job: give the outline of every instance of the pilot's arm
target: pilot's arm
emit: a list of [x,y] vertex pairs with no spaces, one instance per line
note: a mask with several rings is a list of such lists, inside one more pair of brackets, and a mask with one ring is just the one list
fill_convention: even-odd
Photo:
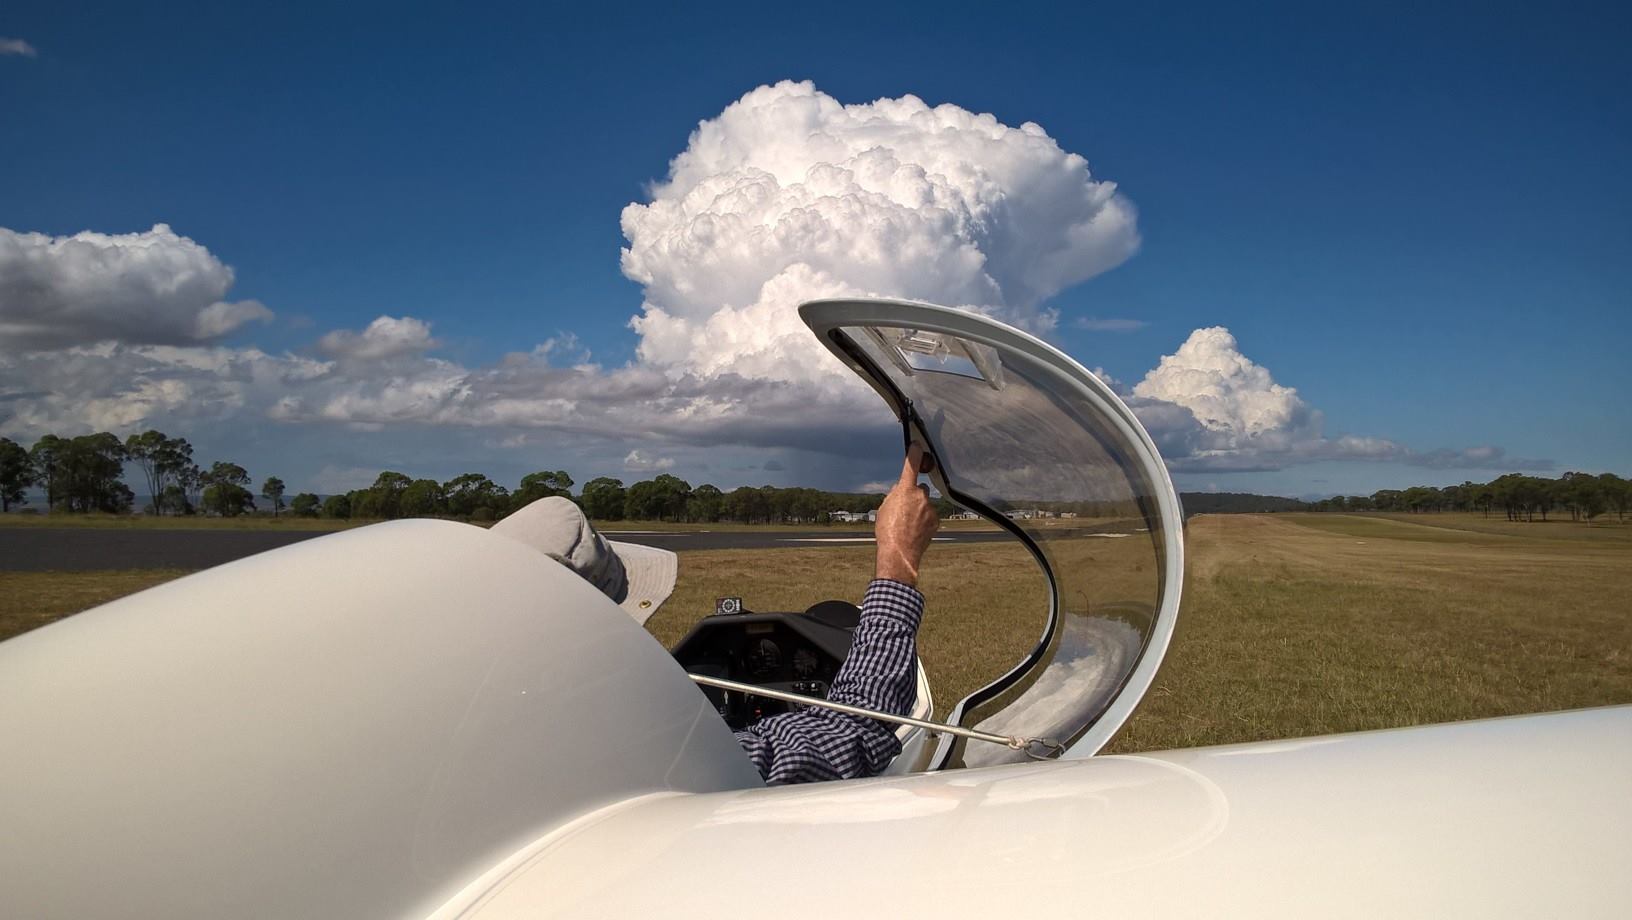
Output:
[[[924,597],[916,588],[919,562],[939,523],[925,488],[916,484],[920,458],[916,445],[908,455],[901,477],[880,508],[876,524],[877,558],[874,578],[865,595],[849,655],[832,682],[828,700],[898,715],[909,714],[916,698],[916,635],[924,609]],[[800,711],[765,718],[736,736],[766,782],[774,785],[877,775],[902,750],[892,724],[811,706]]]

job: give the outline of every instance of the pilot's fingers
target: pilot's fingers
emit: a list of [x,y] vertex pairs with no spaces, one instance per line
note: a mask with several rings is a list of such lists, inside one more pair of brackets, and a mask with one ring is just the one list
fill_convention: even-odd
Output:
[[923,456],[923,448],[916,443],[911,443],[908,448],[900,479],[900,484],[909,487],[916,483],[919,469]]

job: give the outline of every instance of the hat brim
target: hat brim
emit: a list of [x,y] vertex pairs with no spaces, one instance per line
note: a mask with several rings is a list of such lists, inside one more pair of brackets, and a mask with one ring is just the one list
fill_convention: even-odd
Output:
[[620,559],[624,568],[627,581],[625,597],[619,604],[636,622],[643,625],[671,594],[677,580],[678,564],[677,556],[674,552],[653,547],[607,540],[608,544]]

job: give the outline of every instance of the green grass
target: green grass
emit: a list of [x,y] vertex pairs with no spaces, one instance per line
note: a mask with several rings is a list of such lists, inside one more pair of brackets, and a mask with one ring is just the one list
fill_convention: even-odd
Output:
[[1618,542],[1632,547],[1632,521],[1620,521],[1612,514],[1604,514],[1591,521],[1571,521],[1565,511],[1549,515],[1549,520],[1509,521],[1503,512],[1498,511],[1488,515],[1476,512],[1451,512],[1416,514],[1398,512],[1386,513],[1377,512],[1370,515],[1376,518],[1434,528],[1518,537],[1528,540],[1560,540],[1594,542]]
[[[1187,583],[1177,632],[1153,688],[1109,750],[1124,752],[1259,740],[1632,702],[1632,548],[1618,536],[1555,539],[1539,528],[1496,533],[1363,515],[1204,515],[1192,520],[1187,537]],[[1036,641],[1043,584],[1030,558],[1014,543],[935,545],[926,558],[921,584],[930,602],[919,645],[942,715],[958,700],[1010,667]],[[801,610],[822,598],[858,598],[871,573],[871,546],[682,552],[681,577],[673,596],[647,625],[658,639],[671,646],[724,595],[742,596],[753,610]],[[9,635],[177,575],[174,571],[108,573],[0,573],[0,635]]]

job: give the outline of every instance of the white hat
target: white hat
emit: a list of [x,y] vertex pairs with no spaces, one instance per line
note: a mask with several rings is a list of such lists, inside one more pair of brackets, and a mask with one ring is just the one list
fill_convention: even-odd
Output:
[[618,603],[638,623],[643,624],[671,594],[677,577],[677,557],[673,552],[652,547],[609,541],[596,531],[576,504],[564,497],[555,496],[536,500],[494,524],[490,530],[529,546],[561,562]]

